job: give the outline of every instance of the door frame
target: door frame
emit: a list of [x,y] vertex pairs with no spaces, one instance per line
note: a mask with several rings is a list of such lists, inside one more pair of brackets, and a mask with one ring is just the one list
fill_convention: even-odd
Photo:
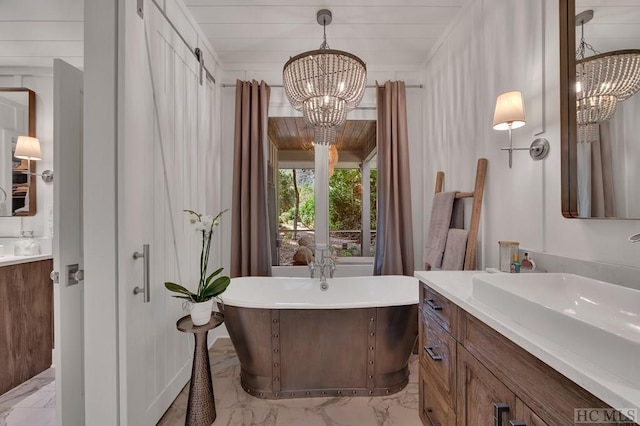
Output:
[[118,290],[117,211],[118,141],[121,135],[119,111],[122,111],[123,87],[120,77],[123,65],[121,44],[125,41],[120,32],[126,0],[84,0],[84,85],[85,89],[84,120],[83,194],[84,212],[84,255],[86,275],[84,300],[85,304],[85,418],[98,425],[119,425],[122,409],[119,398],[119,351]]

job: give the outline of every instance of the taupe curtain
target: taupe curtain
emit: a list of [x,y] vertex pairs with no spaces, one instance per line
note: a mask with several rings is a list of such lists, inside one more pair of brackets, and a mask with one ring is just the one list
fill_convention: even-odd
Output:
[[593,140],[578,143],[578,208],[580,217],[590,217],[599,218],[616,217],[615,196],[612,160],[612,146],[610,126],[610,122],[602,122],[597,125],[598,129]]
[[230,277],[247,276],[271,276],[271,253],[267,201],[267,144],[268,108],[271,88],[264,82],[236,80],[236,96],[232,209],[231,256]]
[[378,168],[378,209],[376,247],[374,266],[374,275],[413,275],[414,269],[413,234],[411,204],[406,104],[406,91],[404,82],[394,82],[388,81],[383,85],[377,85],[377,124],[378,140],[377,144],[378,154],[377,160]]
[[599,140],[591,143],[592,153],[592,171],[591,217],[616,217],[615,204],[615,199],[612,164],[612,157],[611,134],[608,122],[599,123]]

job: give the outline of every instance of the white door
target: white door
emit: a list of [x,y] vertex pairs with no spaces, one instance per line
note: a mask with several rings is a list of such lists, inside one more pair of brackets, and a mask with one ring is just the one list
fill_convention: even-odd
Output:
[[[202,127],[197,124],[201,115],[200,99],[211,99],[200,94],[212,89],[209,85],[200,86],[197,61],[152,2],[145,2],[144,19],[136,18],[128,31],[135,31],[137,43],[127,43],[125,50],[125,73],[124,138],[119,147],[118,200],[118,248],[121,339],[120,378],[121,424],[141,426],[155,424],[190,377],[193,337],[176,331],[176,321],[185,314],[178,299],[171,298],[163,283],[171,280],[193,288],[197,280],[199,249],[196,234],[189,224],[183,209],[201,210],[205,208],[205,177],[204,146],[210,134],[208,124],[212,118],[206,116]],[[133,252],[143,252],[144,245],[148,245],[148,257],[134,259]],[[133,294],[136,287],[145,289],[146,293]]]
[[58,282],[54,286],[54,317],[55,343],[54,360],[55,372],[57,424],[67,426],[84,425],[84,388],[83,323],[83,282],[80,275],[71,276],[74,269],[81,271],[83,267],[82,200],[83,82],[83,72],[59,59],[54,59],[54,169],[55,173],[54,188],[54,232],[53,247],[54,269],[59,275]]

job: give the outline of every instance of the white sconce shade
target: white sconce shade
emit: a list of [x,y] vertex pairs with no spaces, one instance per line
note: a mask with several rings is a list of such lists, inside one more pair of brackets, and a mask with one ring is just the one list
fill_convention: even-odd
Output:
[[549,143],[546,139],[540,138],[534,140],[529,148],[513,148],[512,129],[523,127],[526,123],[522,95],[520,91],[505,92],[497,97],[493,125],[493,129],[498,130],[509,130],[509,146],[500,148],[504,151],[508,151],[508,160],[509,168],[512,168],[512,161],[513,151],[520,150],[528,150],[533,160],[543,160],[547,155],[550,148]]
[[14,155],[17,158],[31,160],[41,160],[42,158],[41,154],[40,143],[38,139],[33,137],[25,136],[19,136],[18,138]]
[[493,128],[496,130],[504,130],[515,129],[523,126],[526,124],[523,100],[522,95],[520,91],[505,92],[497,97],[493,123]]

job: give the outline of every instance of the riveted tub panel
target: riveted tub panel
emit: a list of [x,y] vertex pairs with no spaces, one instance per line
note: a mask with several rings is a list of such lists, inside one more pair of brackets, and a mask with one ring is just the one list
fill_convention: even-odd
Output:
[[343,309],[339,310],[281,310],[282,383],[283,389],[296,390],[319,389],[366,388],[366,365],[363,361],[366,357],[368,320],[367,309]]
[[261,377],[268,381],[272,375],[271,360],[269,350],[271,346],[271,310],[239,308],[230,305],[224,306],[225,324],[241,365],[243,377],[252,377],[259,381]]
[[376,330],[376,341],[377,349],[376,353],[375,374],[380,377],[391,375],[400,372],[399,366],[408,365],[408,361],[417,338],[418,332],[418,316],[417,305],[410,305],[406,307],[397,307],[377,308],[378,314],[378,318]]

